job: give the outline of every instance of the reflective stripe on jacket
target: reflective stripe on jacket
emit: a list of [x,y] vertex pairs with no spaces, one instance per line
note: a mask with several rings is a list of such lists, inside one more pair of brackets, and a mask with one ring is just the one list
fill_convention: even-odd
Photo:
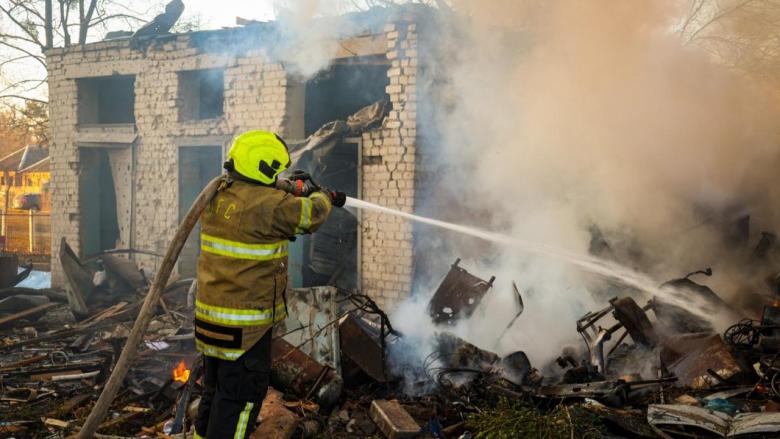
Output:
[[287,286],[287,267],[288,241],[293,235],[314,232],[327,218],[331,210],[331,204],[327,195],[320,193],[298,198],[277,189],[236,180],[214,198],[201,216],[201,253],[198,260],[198,285],[195,314],[196,348],[205,355],[234,361],[258,341],[272,325],[286,318],[285,293]]

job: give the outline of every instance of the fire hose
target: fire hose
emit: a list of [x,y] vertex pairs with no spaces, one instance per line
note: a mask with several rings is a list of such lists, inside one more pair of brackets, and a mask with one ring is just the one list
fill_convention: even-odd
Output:
[[[183,247],[205,208],[218,191],[224,180],[223,175],[212,180],[200,193],[179,225],[173,238],[169,244],[159,270],[145,299],[119,358],[96,403],[77,435],[77,439],[89,439],[93,437],[101,422],[105,418],[137,352],[138,346],[155,312],[161,293],[165,288]],[[290,180],[278,179],[277,188],[297,196],[306,195],[316,190],[325,190],[313,182],[310,175],[301,171],[294,171]]]
[[89,439],[93,437],[100,424],[105,417],[126,375],[131,364],[137,353],[137,348],[155,312],[161,293],[167,284],[171,273],[182,249],[186,241],[204,209],[216,194],[223,178],[219,176],[210,182],[201,192],[178,227],[174,236],[167,249],[159,270],[156,275],[149,292],[145,298],[141,309],[118,360],[97,401],[91,412],[77,435],[77,439]]

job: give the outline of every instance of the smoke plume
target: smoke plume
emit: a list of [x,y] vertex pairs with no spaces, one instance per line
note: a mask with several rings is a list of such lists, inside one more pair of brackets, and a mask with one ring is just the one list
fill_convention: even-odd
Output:
[[[759,230],[775,231],[780,223],[780,192],[774,176],[780,162],[777,91],[773,63],[763,60],[760,73],[728,57],[733,54],[696,42],[715,31],[694,29],[709,20],[701,15],[718,4],[709,1],[693,21],[688,0],[661,0],[649,2],[558,0],[487,0],[478,2],[453,0],[453,13],[436,20],[434,34],[420,43],[433,45],[431,50],[421,50],[420,93],[420,147],[436,148],[439,183],[432,195],[418,199],[416,210],[450,221],[507,233],[515,239],[541,243],[584,255],[597,249],[600,255],[647,274],[660,282],[711,266],[716,275],[706,281],[726,300],[739,305],[747,293],[766,293],[767,287],[749,256]],[[566,346],[581,346],[573,322],[587,311],[602,308],[611,296],[631,294],[630,290],[603,282],[564,262],[422,227],[417,230],[434,252],[441,277],[455,256],[463,258],[462,265],[481,277],[498,276],[495,286],[473,317],[452,330],[480,347],[503,354],[523,349],[537,366],[546,364]],[[281,27],[289,32],[286,60],[307,77],[325,66],[336,49],[332,38],[349,34],[349,25],[334,26],[312,19],[327,10],[332,1],[283,2],[289,7],[279,12]],[[419,322],[428,315],[424,305],[441,278],[430,274],[415,281],[413,297],[390,318],[399,330],[419,340],[421,360],[427,353],[434,327]],[[726,235],[730,223],[742,214],[750,214],[753,227],[749,246],[734,247]],[[510,282],[522,286],[526,310],[506,336],[497,339],[516,312]],[[748,29],[741,14],[738,25],[718,27],[717,32]],[[423,35],[426,22],[417,26]]]
[[[524,1],[495,0],[478,2],[455,1],[456,15],[437,36],[438,51],[444,61],[445,80],[429,78],[430,94],[444,97],[448,105],[435,107],[429,116],[438,127],[438,138],[426,140],[441,147],[441,158],[453,172],[444,176],[438,197],[460,205],[447,210],[447,202],[436,202],[437,216],[510,233],[513,237],[586,254],[591,248],[594,230],[598,230],[609,246],[608,257],[664,281],[710,265],[716,273],[708,282],[723,298],[737,303],[746,285],[751,293],[768,291],[762,280],[747,279],[745,253],[727,246],[723,231],[736,214],[749,213],[755,227],[751,245],[758,230],[776,230],[779,219],[775,171],[780,163],[777,121],[780,116],[774,89],[682,37],[677,29],[688,13],[687,2],[673,1],[641,2]],[[626,289],[610,290],[573,266],[501,248],[475,249],[472,242],[448,235],[448,250],[467,261],[462,264],[483,277],[497,275],[496,287],[473,318],[457,327],[455,332],[481,347],[504,353],[524,349],[534,363],[543,364],[556,357],[564,345],[580,345],[573,322],[585,312],[606,306],[609,296],[630,294]],[[528,292],[525,312],[505,338],[496,340],[514,314],[510,285],[513,279]],[[416,315],[406,309],[397,315],[399,329],[415,332],[416,323],[404,316]],[[426,285],[416,284],[418,294],[429,295],[438,278]],[[479,215],[479,222],[463,217],[463,205]]]

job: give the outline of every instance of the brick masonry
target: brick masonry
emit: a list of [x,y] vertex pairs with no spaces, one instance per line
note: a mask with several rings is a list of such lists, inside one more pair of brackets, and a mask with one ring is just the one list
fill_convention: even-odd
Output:
[[[288,135],[296,134],[302,124],[292,116],[299,112],[299,82],[261,46],[228,53],[213,50],[221,38],[235,38],[230,29],[196,33],[209,35],[211,45],[198,44],[193,33],[161,38],[144,47],[135,47],[127,40],[108,41],[47,51],[51,120],[53,285],[62,286],[65,281],[58,261],[59,245],[63,236],[78,254],[81,232],[79,184],[80,168],[77,79],[113,75],[135,75],[135,141],[122,152],[126,165],[114,166],[133,185],[130,193],[123,190],[119,204],[122,245],[163,253],[176,228],[178,219],[178,150],[182,143],[197,144],[197,139],[220,139],[225,151],[233,136],[248,129],[265,129]],[[417,97],[416,80],[418,65],[416,25],[412,16],[401,16],[380,28],[377,35],[386,39],[389,84],[386,90],[392,104],[390,113],[381,126],[363,134],[362,196],[365,200],[410,212],[414,211],[415,163],[417,136]],[[411,225],[394,217],[363,212],[361,222],[361,285],[364,292],[389,309],[410,293],[413,265]],[[209,120],[179,121],[178,71],[224,67],[224,116]],[[155,271],[155,258],[138,256],[137,260],[144,270]],[[132,223],[121,212],[132,212]]]
[[[386,89],[393,107],[381,128],[363,135],[363,156],[382,157],[381,163],[363,165],[363,200],[411,213],[414,209],[415,159],[417,138],[416,116],[417,94],[416,88],[417,54],[417,37],[414,22],[404,22],[389,24],[385,27],[388,43],[387,57],[391,62],[388,74],[390,82]],[[363,211],[361,220],[362,242],[361,268],[363,289],[381,306],[391,308],[410,293],[413,267],[412,242],[412,226],[407,221],[391,216]]]

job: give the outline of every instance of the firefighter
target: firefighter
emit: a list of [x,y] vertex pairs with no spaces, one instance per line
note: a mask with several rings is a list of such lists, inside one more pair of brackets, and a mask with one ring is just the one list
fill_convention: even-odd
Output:
[[197,278],[198,284],[195,309],[195,335],[197,350],[204,355],[205,390],[198,411],[195,438],[246,438],[254,431],[257,417],[268,387],[271,365],[272,326],[286,318],[286,302],[288,241],[296,235],[311,233],[317,230],[329,216],[332,206],[343,207],[346,198],[344,193],[319,190],[297,197],[276,188],[277,176],[290,166],[290,158],[285,142],[275,134],[262,131],[250,131],[236,137],[228,155],[224,180],[218,192],[201,217],[201,252],[198,262]]

